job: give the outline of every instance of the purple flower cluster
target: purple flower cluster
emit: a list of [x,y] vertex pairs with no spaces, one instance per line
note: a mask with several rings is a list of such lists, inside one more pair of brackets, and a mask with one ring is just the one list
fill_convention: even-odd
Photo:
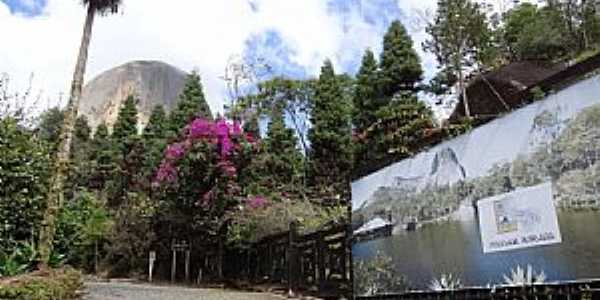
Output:
[[[180,141],[169,145],[165,151],[163,160],[156,174],[153,185],[157,187],[165,183],[175,183],[179,175],[177,166],[180,160],[186,156],[196,143],[207,143],[216,146],[217,154],[213,161],[208,163],[219,171],[222,177],[218,180],[226,185],[221,184],[208,187],[209,191],[203,191],[197,202],[199,206],[209,206],[219,199],[237,199],[242,194],[242,190],[236,180],[239,171],[236,164],[232,159],[234,152],[243,148],[241,142],[246,142],[255,146],[259,143],[252,135],[244,133],[239,122],[229,122],[224,119],[214,121],[198,118],[186,126],[186,134]],[[263,197],[255,197],[247,201],[248,207],[259,208],[267,205],[267,199]]]
[[186,146],[185,148],[184,143],[176,143],[169,145],[166,151],[166,158],[169,160],[177,160],[181,158],[185,155],[186,151]]
[[248,206],[253,209],[256,209],[264,207],[268,204],[268,200],[264,197],[260,196],[255,196],[255,197],[248,199]]
[[156,183],[168,182],[170,183],[175,181],[177,177],[177,170],[173,164],[169,161],[163,161],[159,167],[155,180]]
[[231,178],[237,176],[237,169],[234,164],[230,161],[226,160],[222,160],[216,165],[222,170],[225,175]]
[[208,120],[200,118],[197,118],[188,125],[187,130],[189,138],[193,139],[206,138],[214,135],[215,130],[214,129],[214,123]]

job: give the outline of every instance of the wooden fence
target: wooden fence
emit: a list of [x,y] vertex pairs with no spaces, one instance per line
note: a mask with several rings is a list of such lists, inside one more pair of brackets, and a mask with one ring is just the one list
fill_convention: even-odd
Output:
[[526,286],[506,286],[479,288],[467,288],[453,291],[433,292],[412,292],[395,295],[391,294],[354,298],[360,300],[410,300],[414,299],[425,300],[469,299],[478,300],[498,300],[502,299],[511,300],[524,299],[547,300],[591,300],[600,299],[600,280],[591,280],[587,281],[576,281],[557,283],[538,284]]
[[351,297],[352,293],[351,258],[351,229],[349,225],[331,226],[322,230],[306,234],[300,234],[295,225],[291,223],[289,231],[266,237],[255,243],[243,249],[227,249],[221,243],[205,247],[206,251],[201,251],[200,266],[203,281],[210,280],[214,281],[231,280],[245,280],[255,283],[267,283],[280,285],[294,292],[302,292],[326,298],[338,298],[342,296]]

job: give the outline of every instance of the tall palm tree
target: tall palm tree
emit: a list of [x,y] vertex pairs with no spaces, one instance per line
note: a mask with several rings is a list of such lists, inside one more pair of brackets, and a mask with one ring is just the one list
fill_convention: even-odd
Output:
[[72,135],[80,101],[84,77],[88,56],[88,52],[94,19],[97,14],[103,15],[117,12],[122,0],[82,0],[82,3],[87,10],[87,14],[75,69],[72,81],[69,101],[59,139],[59,145],[55,160],[54,172],[50,181],[50,186],[46,201],[47,201],[40,232],[39,247],[40,261],[38,267],[41,269],[47,269],[50,256],[53,249],[53,243],[55,232],[55,226],[56,216],[61,205],[64,192],[64,183],[67,173],[70,154]]

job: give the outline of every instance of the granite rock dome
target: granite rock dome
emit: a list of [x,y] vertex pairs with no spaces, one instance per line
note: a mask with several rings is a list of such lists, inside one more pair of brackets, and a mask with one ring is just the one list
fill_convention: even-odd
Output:
[[162,104],[168,112],[175,106],[178,96],[183,89],[187,73],[175,67],[160,61],[133,61],[106,71],[95,77],[84,86],[78,114],[87,116],[91,128],[95,129],[98,124],[105,121],[110,129],[116,120],[121,103],[131,94],[135,95],[139,100],[137,104],[139,125],[140,128],[146,125],[154,106]]

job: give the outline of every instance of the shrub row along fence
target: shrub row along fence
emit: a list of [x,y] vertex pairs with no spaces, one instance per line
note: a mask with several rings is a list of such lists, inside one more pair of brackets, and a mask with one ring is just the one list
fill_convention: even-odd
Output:
[[524,286],[505,286],[489,288],[467,288],[458,290],[437,292],[413,292],[395,295],[391,294],[373,296],[357,297],[355,299],[364,300],[408,300],[417,299],[421,300],[472,299],[492,300],[509,299],[563,300],[591,300],[600,299],[600,280],[590,280],[588,281],[577,281],[558,283],[539,284]]
[[289,231],[266,237],[244,249],[227,249],[221,242],[217,244],[203,247],[207,251],[202,251],[200,259],[201,281],[243,280],[255,283],[267,283],[279,285],[289,290],[306,292],[326,298],[343,296],[350,297],[352,290],[351,261],[351,229],[349,225],[332,226],[322,230],[306,234],[299,234],[295,224],[291,224]]

